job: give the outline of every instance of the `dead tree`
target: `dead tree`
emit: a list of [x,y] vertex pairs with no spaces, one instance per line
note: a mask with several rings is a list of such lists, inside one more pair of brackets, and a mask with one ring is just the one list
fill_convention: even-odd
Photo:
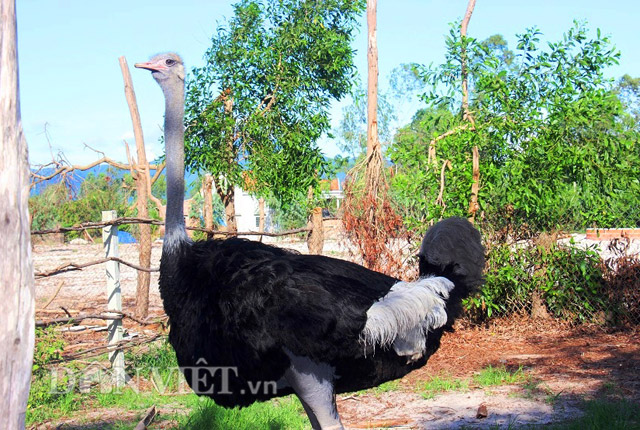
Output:
[[[151,179],[147,161],[141,122],[131,77],[125,57],[120,57],[119,61],[124,81],[124,89],[132,120],[137,151],[137,162],[130,161],[132,175],[135,181],[137,194],[137,204],[138,218],[149,218],[148,205],[148,196],[150,196]],[[149,299],[150,273],[138,270],[137,275],[136,302],[135,316],[143,320],[148,315]],[[150,268],[152,243],[151,234],[151,226],[147,224],[139,224],[139,264],[143,267]]]
[[27,147],[21,124],[19,97],[17,46],[16,42],[17,30],[15,10],[15,0],[0,0],[0,38],[1,42],[0,63],[0,150],[0,218],[0,234],[3,239],[0,246],[0,313],[2,320],[0,327],[0,412],[4,430],[24,429],[26,409],[29,392],[34,343],[34,281],[29,228],[28,199],[30,186]]

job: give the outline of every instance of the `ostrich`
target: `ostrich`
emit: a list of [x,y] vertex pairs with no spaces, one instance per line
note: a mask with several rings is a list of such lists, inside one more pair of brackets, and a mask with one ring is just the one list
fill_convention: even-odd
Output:
[[461,308],[461,301],[483,283],[484,252],[479,232],[466,220],[459,218],[444,219],[429,229],[419,251],[419,280],[404,282],[346,261],[317,255],[302,255],[257,242],[234,238],[223,240],[192,241],[186,234],[183,213],[184,183],[184,65],[178,54],[166,53],[134,66],[150,71],[164,93],[167,190],[166,230],[162,250],[159,287],[165,310],[170,320],[169,341],[175,350],[178,362],[190,386],[197,394],[211,397],[217,404],[227,407],[244,406],[273,397],[296,393],[314,429],[343,429],[335,402],[336,393],[366,389],[400,377],[423,365],[438,348],[443,331],[450,329]]

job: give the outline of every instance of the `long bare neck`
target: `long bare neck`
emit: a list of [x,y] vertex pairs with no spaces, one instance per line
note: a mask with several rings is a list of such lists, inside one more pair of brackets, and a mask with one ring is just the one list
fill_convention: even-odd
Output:
[[183,124],[184,108],[184,84],[163,87],[165,98],[165,120],[164,124],[167,186],[167,205],[165,225],[165,238],[163,248],[169,250],[182,243],[189,240],[186,232],[183,207],[184,199],[184,128]]

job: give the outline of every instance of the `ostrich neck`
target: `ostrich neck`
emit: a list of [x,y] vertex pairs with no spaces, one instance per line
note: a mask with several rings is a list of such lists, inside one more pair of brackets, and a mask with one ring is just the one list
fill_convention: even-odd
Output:
[[183,204],[184,204],[184,127],[183,123],[184,109],[184,84],[173,87],[163,88],[165,97],[165,120],[164,124],[165,140],[167,190],[167,199],[165,237],[163,248],[168,251],[174,250],[177,245],[189,240],[185,228]]

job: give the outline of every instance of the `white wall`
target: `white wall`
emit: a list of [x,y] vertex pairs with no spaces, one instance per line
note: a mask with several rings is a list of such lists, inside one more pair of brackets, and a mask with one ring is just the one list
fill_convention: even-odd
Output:
[[[234,187],[235,199],[236,218],[238,229],[238,231],[259,231],[258,223],[259,219],[259,204],[258,199],[252,196],[238,187]],[[269,207],[265,204],[265,231],[270,232],[272,231],[272,212]]]

